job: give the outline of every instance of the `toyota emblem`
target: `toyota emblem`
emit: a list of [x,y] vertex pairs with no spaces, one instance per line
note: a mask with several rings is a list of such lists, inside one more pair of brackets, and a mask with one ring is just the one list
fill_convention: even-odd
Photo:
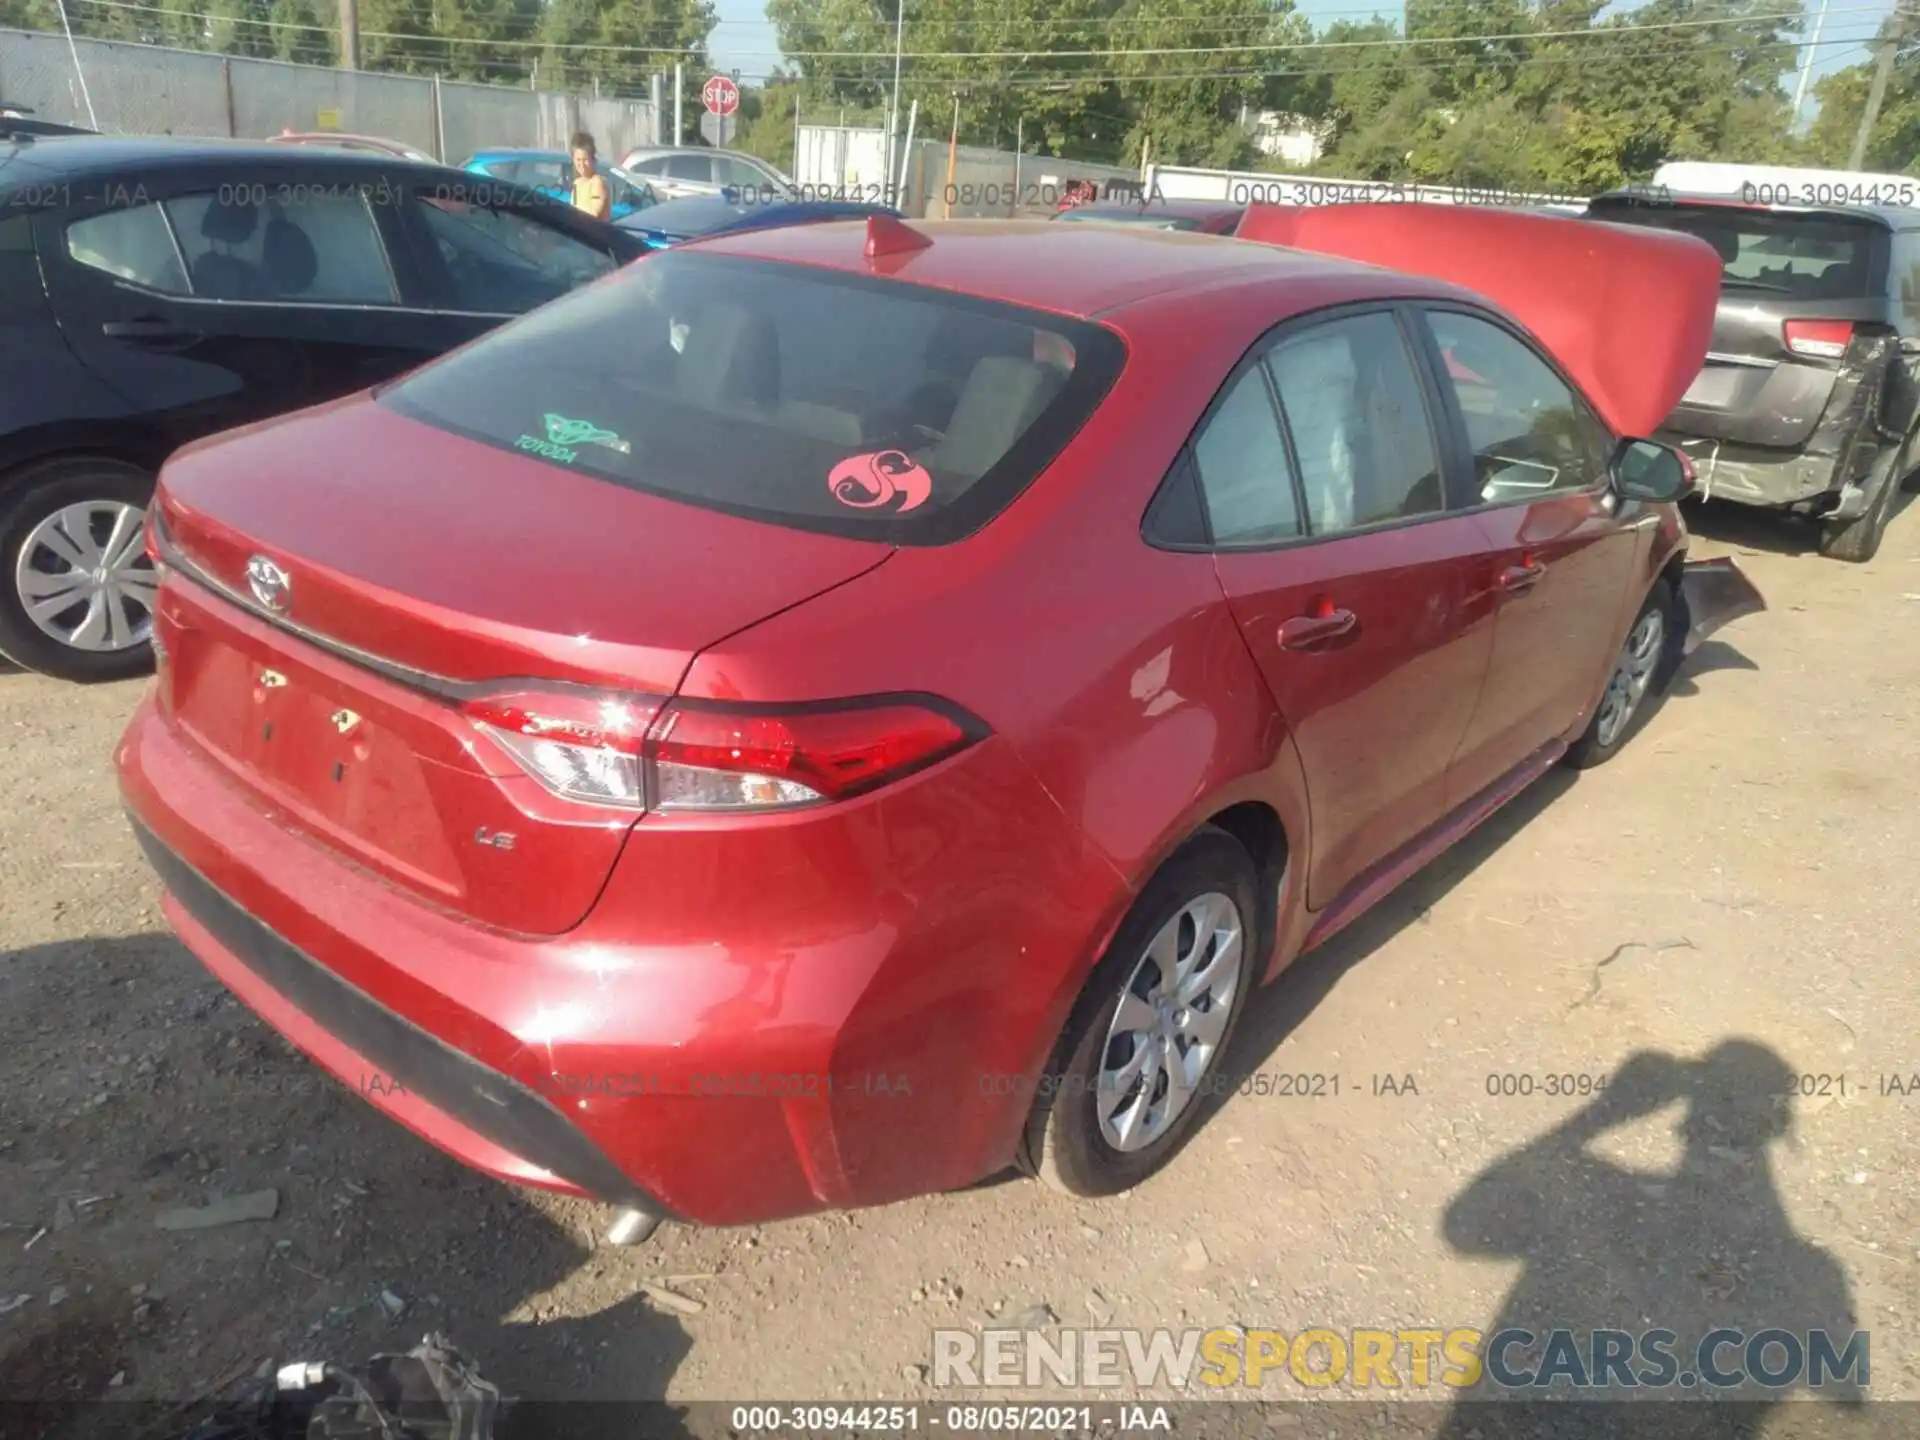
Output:
[[276,613],[285,613],[290,601],[291,579],[283,568],[265,555],[253,555],[247,563],[247,577],[253,596],[265,608]]

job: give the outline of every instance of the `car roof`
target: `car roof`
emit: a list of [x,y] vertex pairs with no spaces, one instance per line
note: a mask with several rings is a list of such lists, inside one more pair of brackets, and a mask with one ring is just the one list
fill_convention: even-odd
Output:
[[1079,215],[1123,215],[1128,216],[1157,215],[1202,221],[1230,215],[1237,216],[1245,210],[1245,205],[1219,201],[1163,199],[1107,200],[1079,205],[1058,213],[1062,216]]
[[[869,261],[865,254],[869,226],[858,221],[727,232],[701,242],[700,251],[890,275],[906,281],[1084,318],[1113,313],[1133,303],[1177,291],[1209,289],[1226,282],[1255,284],[1276,279],[1379,274],[1379,269],[1331,256],[1198,233],[1134,227],[1056,224],[1050,220],[949,220],[911,223],[909,227],[932,241],[930,246]],[[1407,275],[1407,294],[1440,294],[1450,287]]]
[[296,150],[301,164],[353,169],[390,166],[398,156],[324,146],[293,146],[261,140],[190,139],[175,137],[61,136],[36,139],[17,150],[11,160],[42,172],[76,176],[132,171],[185,170],[216,167],[250,159],[284,165]]
[[569,153],[560,150],[535,147],[490,147],[474,151],[471,158],[476,160],[495,157],[536,158],[546,158],[561,159],[568,158]]
[[1651,210],[1685,207],[1713,208],[1792,215],[1835,216],[1869,220],[1898,229],[1920,223],[1920,211],[1896,205],[1846,204],[1795,205],[1760,202],[1720,193],[1662,190],[1650,193],[1643,189],[1628,188],[1599,194],[1589,201],[1589,208],[1613,209],[1639,206]]

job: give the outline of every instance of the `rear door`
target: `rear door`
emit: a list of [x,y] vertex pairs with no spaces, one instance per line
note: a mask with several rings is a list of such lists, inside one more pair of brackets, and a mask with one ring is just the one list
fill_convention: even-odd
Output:
[[395,263],[398,185],[381,169],[303,166],[296,162],[158,177],[106,187],[62,214],[39,216],[37,236],[48,285],[69,343],[85,364],[138,409],[158,415],[177,443],[192,436],[332,399],[391,377],[434,353],[407,301],[411,276]]
[[1498,606],[1492,656],[1483,690],[1452,768],[1449,797],[1457,805],[1511,772],[1572,726],[1595,695],[1619,634],[1642,536],[1623,523],[1609,471],[1614,439],[1574,388],[1528,340],[1488,314],[1435,305],[1420,312],[1442,380],[1442,396],[1461,471],[1471,476],[1463,501],[1487,536],[1489,564],[1471,582]]
[[1473,517],[1448,511],[1441,467],[1440,421],[1408,323],[1391,308],[1363,308],[1286,324],[1241,365],[1197,434],[1191,453],[1209,517],[1220,577],[1244,637],[1297,744],[1308,778],[1314,841],[1308,880],[1310,905],[1323,909],[1363,872],[1444,816],[1448,765],[1465,731],[1485,676],[1492,644],[1491,603],[1484,590],[1487,538]]

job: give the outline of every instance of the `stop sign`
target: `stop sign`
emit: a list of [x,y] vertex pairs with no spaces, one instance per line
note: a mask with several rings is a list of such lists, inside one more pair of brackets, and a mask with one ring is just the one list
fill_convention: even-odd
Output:
[[739,109],[739,90],[737,85],[729,76],[715,75],[706,81],[701,93],[705,109],[718,116],[730,116]]

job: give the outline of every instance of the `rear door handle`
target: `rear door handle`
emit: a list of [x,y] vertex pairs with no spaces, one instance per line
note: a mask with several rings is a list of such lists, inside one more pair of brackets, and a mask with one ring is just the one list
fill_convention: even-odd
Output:
[[1310,649],[1347,634],[1355,628],[1357,619],[1353,612],[1341,608],[1322,614],[1292,617],[1281,624],[1278,634],[1280,648],[1287,650],[1301,650]]
[[1546,565],[1536,562],[1513,566],[1503,569],[1496,578],[1496,586],[1504,592],[1517,593],[1529,589],[1543,578],[1546,572]]
[[102,326],[102,333],[111,338],[178,344],[188,344],[203,338],[203,333],[162,319],[152,318],[138,318],[130,320],[105,322]]

